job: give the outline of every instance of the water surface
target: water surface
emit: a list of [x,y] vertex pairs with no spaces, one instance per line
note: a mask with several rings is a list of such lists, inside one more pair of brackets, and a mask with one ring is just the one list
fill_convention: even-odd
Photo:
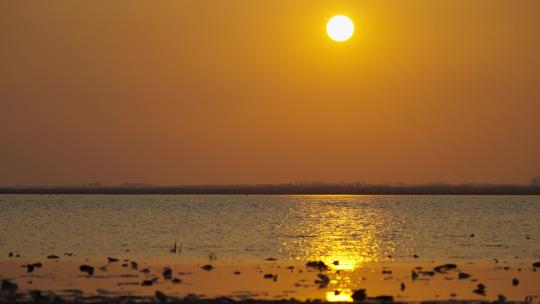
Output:
[[[49,254],[73,253],[81,258],[88,258],[129,254],[147,258],[174,258],[180,260],[204,259],[212,255],[223,261],[252,261],[270,257],[295,260],[323,259],[328,262],[339,260],[344,268],[371,261],[407,261],[418,255],[420,260],[458,260],[536,258],[540,257],[540,197],[512,196],[346,196],[342,195],[314,196],[231,196],[103,195],[0,195],[0,247],[4,255],[11,251],[26,257],[42,257]],[[183,253],[171,255],[169,248],[176,240]]]

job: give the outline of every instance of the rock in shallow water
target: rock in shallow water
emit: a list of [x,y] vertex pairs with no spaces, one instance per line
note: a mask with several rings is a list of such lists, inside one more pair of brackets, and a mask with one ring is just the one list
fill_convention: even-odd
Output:
[[164,293],[159,291],[155,291],[155,295],[159,302],[162,303],[166,303],[168,298]]
[[467,279],[471,277],[472,276],[468,274],[463,272],[460,272],[458,275],[458,279]]
[[366,290],[364,289],[359,289],[361,290],[357,290],[351,295],[352,299],[356,302],[361,302],[365,300],[367,296],[366,294]]
[[87,273],[90,277],[91,276],[94,274],[94,267],[87,265],[81,265],[79,268],[80,271],[83,272]]
[[208,264],[206,265],[205,265],[201,267],[203,270],[210,271],[214,268],[212,265]]
[[308,267],[315,268],[321,271],[329,269],[328,268],[328,266],[322,261],[310,261],[306,263],[307,268]]
[[457,267],[457,265],[455,264],[443,264],[445,265],[441,265],[434,268],[434,271],[440,273],[440,272],[444,272],[450,270],[456,269]]
[[165,269],[164,267],[163,274],[162,272],[164,278],[167,279],[171,279],[172,277],[172,269],[167,267]]
[[4,291],[10,292],[14,292],[18,289],[18,285],[14,283],[11,282],[11,281],[3,279],[1,285],[1,290]]

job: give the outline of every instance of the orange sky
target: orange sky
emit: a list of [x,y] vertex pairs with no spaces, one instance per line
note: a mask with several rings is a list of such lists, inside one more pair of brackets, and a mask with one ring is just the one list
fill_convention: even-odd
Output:
[[[147,181],[158,184],[239,183],[268,183],[298,181],[434,182],[525,182],[540,171],[540,0],[364,1],[265,0],[91,1],[58,0],[54,1],[0,1],[0,185],[27,184],[58,184],[142,182],[146,174]],[[356,22],[357,30],[352,40],[338,44],[327,38],[324,28],[329,16],[346,13]]]

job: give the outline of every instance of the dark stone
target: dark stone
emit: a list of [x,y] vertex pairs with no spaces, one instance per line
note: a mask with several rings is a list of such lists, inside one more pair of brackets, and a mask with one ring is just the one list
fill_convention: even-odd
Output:
[[152,280],[145,280],[140,284],[143,286],[152,286],[154,282],[153,278]]
[[333,265],[337,265],[335,266],[339,265],[339,260],[338,262],[337,260],[333,262]]
[[129,265],[126,263],[124,263],[120,266],[124,267],[128,267]]
[[267,258],[266,261],[277,261],[277,259],[275,258],[269,257],[271,258]]
[[386,303],[393,302],[394,300],[393,296],[381,295],[383,296],[378,296],[373,298],[371,298],[375,300],[379,303]]
[[120,261],[116,258],[112,257],[109,257],[107,258],[109,263],[116,262]]
[[351,296],[354,301],[357,302],[361,302],[365,300],[367,296],[366,294],[366,290],[365,289],[355,290],[354,292]]
[[392,274],[392,271],[390,270],[382,270],[382,274]]
[[512,285],[515,286],[519,285],[519,280],[517,278],[513,278],[512,281]]
[[160,303],[166,303],[168,298],[164,293],[156,290],[155,293],[156,298],[157,298]]
[[9,252],[8,257],[13,257],[13,252]]
[[475,234],[471,234],[470,237],[475,237]]
[[131,268],[136,270],[137,268],[138,270],[138,263],[134,261],[131,261],[130,264],[131,264]]
[[31,264],[31,265],[36,268],[40,268],[44,265],[42,263],[38,262],[36,263]]
[[411,276],[411,277],[413,281],[417,279],[418,278],[418,274],[413,270],[412,269]]
[[201,267],[203,270],[210,271],[214,268],[212,265],[208,264],[206,265],[205,265]]
[[434,276],[435,274],[435,272],[433,271],[421,271],[420,273],[424,276]]
[[239,271],[234,271],[233,274],[235,275],[239,275],[242,273]]
[[327,270],[328,268],[328,266],[322,261],[310,261],[306,263],[306,266],[309,267],[318,269],[320,271]]
[[147,268],[145,268],[139,271],[142,273],[143,273],[147,274],[151,271]]
[[30,293],[31,298],[34,303],[39,302],[43,302],[47,300],[47,298],[41,294],[42,293],[38,290],[31,290]]
[[182,280],[178,278],[173,278],[172,277],[171,282],[175,284],[179,284],[182,283]]
[[471,277],[472,276],[468,274],[463,272],[460,272],[458,275],[458,279],[467,279]]
[[414,258],[418,258],[420,257],[416,254],[414,254],[413,256]]
[[325,288],[330,282],[330,281],[329,277],[323,274],[318,274],[319,280],[316,280],[315,283],[318,284],[319,284],[319,288]]
[[164,278],[167,279],[172,279],[172,269],[167,267],[165,269],[164,267],[163,274],[162,272]]
[[474,290],[473,291],[473,292],[484,296],[486,295],[485,292],[485,287],[486,289],[485,285],[484,285],[480,283],[481,284],[478,284],[476,289]]
[[55,255],[51,255],[47,256],[47,259],[59,259],[59,256]]
[[10,292],[14,292],[18,289],[18,285],[9,281],[4,279],[1,284],[1,290],[4,291]]
[[532,266],[538,268],[540,268],[540,262],[535,262],[535,264],[534,262]]
[[452,270],[457,268],[457,265],[455,264],[443,264],[445,265],[441,265],[434,268],[434,271],[439,273],[441,272],[445,272],[449,270]]
[[274,277],[274,275],[272,274],[264,274],[263,278],[264,277],[266,279],[273,279]]
[[406,287],[404,283],[401,283],[400,287],[401,291],[404,291]]
[[81,265],[79,268],[80,271],[83,272],[87,273],[90,277],[91,276],[94,274],[94,267],[87,265]]

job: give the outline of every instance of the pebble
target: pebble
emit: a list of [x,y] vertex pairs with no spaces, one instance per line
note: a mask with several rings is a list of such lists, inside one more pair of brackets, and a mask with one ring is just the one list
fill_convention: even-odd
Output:
[[308,267],[315,268],[321,271],[329,269],[328,268],[328,266],[322,261],[310,261],[306,263],[307,268]]
[[203,270],[210,271],[214,268],[212,265],[208,264],[206,265],[205,265],[201,267]]
[[485,285],[484,285],[480,283],[481,284],[478,284],[476,289],[472,291],[475,293],[485,296],[485,287],[486,289]]
[[323,274],[318,274],[319,280],[316,280],[315,283],[319,284],[319,288],[323,288],[327,286],[330,282],[330,281],[329,277]]
[[165,269],[164,267],[163,274],[162,272],[164,278],[167,279],[172,279],[172,269],[167,267]]
[[444,272],[450,270],[456,269],[457,267],[457,265],[455,264],[445,264],[435,267],[434,270],[436,272]]
[[365,300],[367,296],[366,294],[366,290],[364,289],[359,289],[361,290],[356,290],[351,296],[353,300],[357,302],[361,302]]
[[472,276],[468,274],[463,272],[460,272],[458,275],[458,279],[467,279],[471,277]]
[[81,265],[79,268],[80,271],[83,272],[87,273],[90,277],[91,276],[94,274],[94,267],[93,267],[89,265]]
[[14,292],[18,289],[18,285],[8,280],[3,279],[1,285],[1,290],[4,291],[10,292]]
[[157,298],[160,303],[166,303],[168,298],[164,293],[156,290],[155,293],[156,298]]

